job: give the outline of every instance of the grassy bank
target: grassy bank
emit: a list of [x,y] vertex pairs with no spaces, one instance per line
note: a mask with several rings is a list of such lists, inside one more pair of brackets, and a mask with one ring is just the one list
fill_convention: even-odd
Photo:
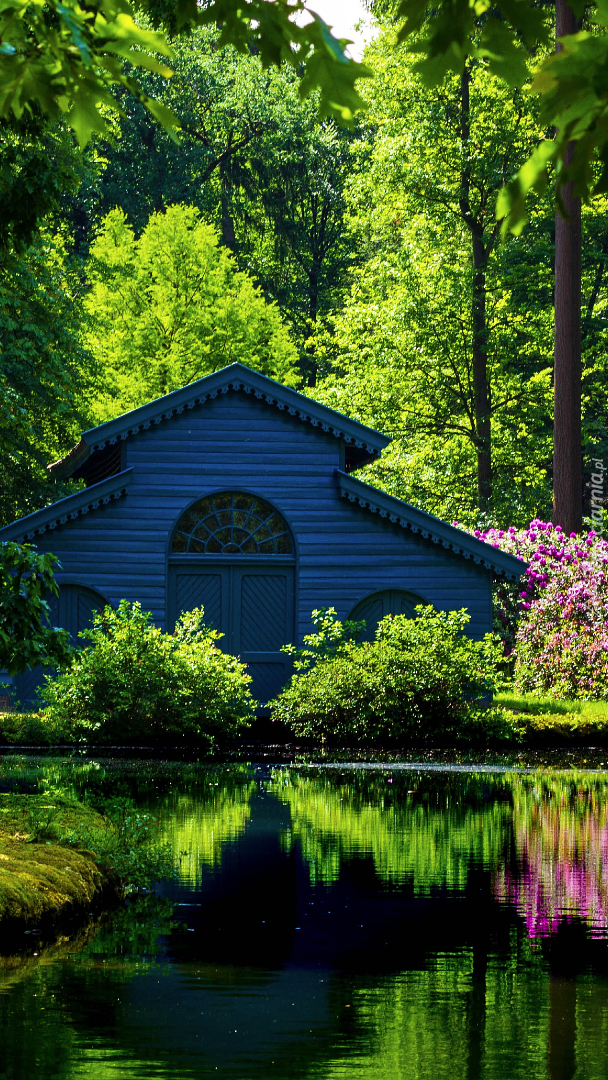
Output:
[[494,704],[503,711],[507,728],[512,732],[511,739],[521,745],[608,744],[608,701],[592,701],[570,700],[504,693],[495,696]]
[[0,794],[0,928],[7,919],[32,920],[51,919],[82,910],[86,911],[105,893],[108,897],[134,893],[171,874],[174,866],[167,846],[158,840],[153,819],[136,808],[129,798],[104,797],[98,793],[95,806],[84,805],[64,793],[51,791],[41,794]]
[[0,794],[0,921],[10,918],[31,921],[55,917],[69,910],[89,907],[103,891],[116,885],[112,868],[102,865],[93,851],[76,846],[78,836],[101,834],[105,829],[104,818],[91,809],[60,798],[51,798],[47,795],[28,795]]
[[509,693],[495,694],[495,703],[519,714],[534,716],[563,716],[578,717],[587,721],[604,720],[608,725],[608,700],[594,701],[556,699],[551,697],[537,696],[530,694],[520,696]]

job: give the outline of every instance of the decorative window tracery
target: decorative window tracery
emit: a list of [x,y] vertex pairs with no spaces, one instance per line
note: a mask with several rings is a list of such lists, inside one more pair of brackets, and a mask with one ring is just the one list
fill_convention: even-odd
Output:
[[202,498],[187,510],[179,520],[173,537],[171,551],[175,554],[293,554],[293,546],[290,532],[284,519],[270,504],[258,497],[241,492],[223,492]]

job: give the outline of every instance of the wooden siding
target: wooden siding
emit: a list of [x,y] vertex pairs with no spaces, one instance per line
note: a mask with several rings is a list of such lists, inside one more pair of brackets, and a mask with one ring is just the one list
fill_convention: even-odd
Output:
[[114,605],[123,597],[140,601],[161,627],[165,625],[168,544],[172,530],[184,508],[212,490],[244,490],[258,495],[276,505],[291,527],[297,545],[297,626],[300,637],[309,630],[311,609],[332,604],[344,618],[358,602],[373,591],[394,588],[409,590],[441,609],[467,607],[471,616],[470,632],[477,637],[491,628],[491,572],[340,497],[335,471],[340,467],[340,441],[247,394],[231,391],[128,439],[123,468],[134,468],[129,488],[124,497],[54,529],[36,540],[40,550],[57,553],[63,566],[57,580],[81,583],[99,591]]

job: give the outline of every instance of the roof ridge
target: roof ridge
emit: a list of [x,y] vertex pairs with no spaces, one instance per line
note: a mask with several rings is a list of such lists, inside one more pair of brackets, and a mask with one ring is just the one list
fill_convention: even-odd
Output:
[[166,395],[84,432],[78,444],[63,458],[47,467],[58,478],[69,476],[89,458],[90,454],[171,418],[231,390],[243,391],[284,411],[367,452],[371,457],[376,458],[391,441],[389,437],[279,383],[260,373],[239,363],[234,363]]

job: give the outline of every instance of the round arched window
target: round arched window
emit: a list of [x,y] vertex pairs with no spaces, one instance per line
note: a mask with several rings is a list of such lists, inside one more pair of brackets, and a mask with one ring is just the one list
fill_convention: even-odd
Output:
[[171,551],[175,554],[222,554],[226,555],[279,554],[293,554],[293,545],[290,531],[283,517],[266,501],[256,496],[238,492],[221,492],[201,499],[189,508],[178,521],[173,537]]
[[366,597],[355,606],[348,617],[354,621],[365,620],[366,626],[359,639],[362,641],[374,639],[376,628],[381,619],[390,614],[395,615],[405,615],[413,618],[416,614],[415,609],[416,605],[423,603],[421,598],[412,593],[397,589],[393,589],[374,593]]
[[[51,624],[69,630],[71,645],[79,649],[87,646],[88,642],[78,637],[79,632],[92,627],[94,615],[106,607],[107,602],[103,596],[96,591],[85,586],[76,584],[60,584],[59,594],[48,597]],[[39,692],[44,680],[45,670],[40,665],[16,676],[11,694],[14,699],[20,702],[22,707],[34,708],[39,699]],[[48,674],[50,669],[45,669]]]

